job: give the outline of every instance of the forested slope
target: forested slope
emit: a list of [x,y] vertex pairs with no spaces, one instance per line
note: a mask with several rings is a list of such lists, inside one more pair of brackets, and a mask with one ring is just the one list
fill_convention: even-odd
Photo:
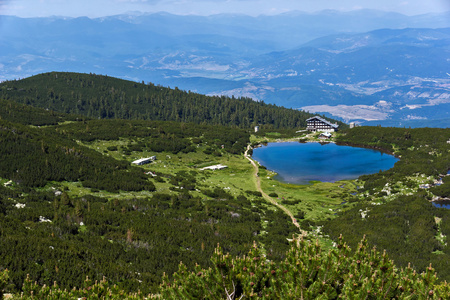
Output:
[[[195,93],[182,91],[176,88],[172,89],[151,84],[138,83],[105,76],[86,74],[53,72],[38,75],[21,80],[3,82],[0,86],[0,98],[59,112],[83,115],[91,118],[110,119],[134,119],[191,122],[199,124],[207,124],[231,126],[243,128],[249,128],[255,125],[265,125],[271,128],[293,128],[306,127],[306,120],[313,115],[302,111],[288,109],[254,101],[248,98],[211,97]],[[340,126],[347,127],[342,122]]]
[[46,125],[55,125],[59,123],[59,122],[70,121],[85,119],[89,119],[87,117],[79,115],[73,115],[46,110],[41,108],[37,108],[32,106],[11,101],[0,99],[0,119],[16,123],[27,125],[33,125],[37,126]]
[[[94,280],[101,280],[104,276],[127,292],[140,290],[144,292],[154,291],[161,282],[164,272],[171,274],[177,270],[180,261],[184,261],[190,270],[197,263],[204,267],[211,266],[210,258],[217,244],[234,255],[241,255],[249,250],[253,241],[261,242],[270,247],[273,259],[277,260],[288,247],[286,237],[291,235],[296,229],[282,212],[266,211],[257,203],[263,203],[262,199],[247,190],[236,194],[217,186],[211,186],[204,182],[208,175],[199,173],[194,167],[185,171],[161,173],[156,177],[144,173],[144,169],[130,165],[130,155],[139,155],[144,151],[170,156],[199,152],[202,157],[214,158],[233,153],[242,153],[250,139],[246,130],[227,127],[176,122],[121,120],[77,120],[78,116],[71,116],[4,101],[6,107],[1,108],[0,133],[0,241],[0,270],[9,269],[9,279],[4,282],[8,291],[20,291],[27,275],[39,284],[51,285],[55,280],[63,289],[83,286],[86,276]],[[86,145],[100,140],[120,144],[102,152]],[[110,153],[121,153],[122,160],[113,158]],[[6,122],[10,115],[20,123]],[[154,188],[157,183],[166,187],[158,191]],[[30,124],[48,125],[39,127],[23,125]],[[263,222],[265,234],[260,236]],[[50,125],[57,122],[65,122],[60,125]]]
[[25,187],[42,187],[50,181],[81,181],[84,186],[112,191],[126,190],[155,190],[153,185],[136,167],[131,167],[129,163],[124,161],[119,161],[106,157],[95,151],[78,145],[72,141],[50,132],[0,120],[0,138],[2,145],[0,152],[2,159],[0,163],[0,177],[8,178]]
[[[154,299],[323,299],[447,299],[450,292],[450,285],[446,283],[439,283],[433,268],[429,266],[426,271],[420,274],[410,267],[398,269],[385,253],[381,254],[375,249],[370,249],[366,239],[361,240],[355,252],[340,237],[335,249],[329,251],[321,248],[319,244],[303,240],[294,239],[285,259],[279,263],[264,259],[265,253],[255,244],[246,256],[233,258],[230,254],[224,252],[218,246],[211,259],[212,267],[205,269],[197,265],[194,271],[188,271],[187,266],[181,262],[177,272],[172,280],[166,275],[156,294],[128,293],[105,278],[99,282],[86,278],[82,286],[71,290],[63,289],[55,283],[53,286],[40,285],[27,278],[24,282],[20,299]],[[0,289],[7,284],[9,274],[7,270],[0,273]]]
[[[450,168],[450,146],[447,142],[450,138],[450,129],[441,129],[419,128],[415,129],[399,128],[359,127],[345,132],[337,141],[343,144],[356,145],[378,149],[393,153],[401,158],[392,169],[374,174],[361,176],[360,179],[364,184],[354,201],[358,203],[353,209],[338,213],[336,218],[324,223],[324,232],[336,240],[342,233],[352,247],[356,247],[360,239],[365,235],[370,244],[386,251],[399,267],[405,267],[409,264],[419,271],[423,271],[432,263],[441,279],[450,281],[450,248],[448,241],[450,234],[450,210],[436,207],[430,202],[438,196],[445,196],[449,194],[450,187],[449,176],[445,176]],[[427,184],[432,186],[442,178],[442,184],[427,189]]]

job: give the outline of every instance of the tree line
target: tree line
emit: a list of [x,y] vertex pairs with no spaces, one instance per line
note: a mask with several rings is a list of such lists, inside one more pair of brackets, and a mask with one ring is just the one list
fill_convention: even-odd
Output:
[[[255,101],[249,98],[238,98],[222,96],[207,96],[187,91],[167,88],[150,83],[146,84],[123,80],[106,76],[87,74],[52,72],[38,75],[21,80],[8,81],[0,84],[0,98],[17,102],[58,112],[75,114],[97,119],[136,119],[170,121],[203,124],[222,125],[243,128],[248,128],[260,124],[276,129],[281,128],[293,128],[306,127],[306,120],[313,115],[303,111],[288,109]],[[339,122],[342,127],[347,126]]]
[[19,187],[29,188],[45,186],[49,181],[68,181],[75,182],[80,181],[84,186],[114,192],[121,190],[126,191],[155,190],[154,184],[142,173],[139,168],[133,167],[126,161],[119,161],[80,145],[56,133],[12,123],[0,120],[0,138],[2,145],[0,152],[1,157],[0,164],[0,177],[12,179]]
[[207,145],[211,147],[215,150],[219,149],[231,153],[236,154],[243,153],[247,144],[249,143],[250,135],[247,130],[216,125],[206,125],[169,121],[118,120],[88,120],[86,121],[74,122],[44,129],[52,132],[56,132],[71,139],[86,142],[91,142],[97,140],[103,140],[107,141],[116,140],[123,138],[128,138],[134,140],[125,147],[125,152],[129,152],[136,151],[141,152],[145,150],[157,152],[163,152],[165,151],[174,153],[183,152],[185,153],[197,151],[197,145]]

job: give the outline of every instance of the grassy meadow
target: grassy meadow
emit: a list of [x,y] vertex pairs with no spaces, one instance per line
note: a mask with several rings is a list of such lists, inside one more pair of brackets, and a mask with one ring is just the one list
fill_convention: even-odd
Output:
[[[112,193],[100,190],[94,190],[82,187],[81,183],[74,183],[66,182],[55,184],[66,190],[69,195],[80,196],[94,192],[96,196],[111,199],[149,198],[154,192],[172,194],[178,193],[181,187],[173,186],[170,182],[170,178],[180,172],[188,172],[195,177],[197,184],[196,190],[190,191],[193,196],[199,196],[205,201],[210,200],[200,190],[218,187],[225,190],[235,196],[246,195],[253,205],[263,209],[278,210],[274,205],[249,192],[257,192],[253,166],[241,155],[236,155],[223,151],[220,156],[203,153],[205,145],[198,145],[195,152],[173,154],[168,152],[153,152],[144,150],[140,152],[133,151],[127,153],[120,149],[134,141],[127,139],[109,141],[99,140],[88,142],[80,143],[105,155],[120,160],[125,160],[130,163],[135,160],[156,155],[156,160],[148,164],[139,166],[153,181],[156,187],[156,192],[144,191]],[[351,208],[356,200],[357,186],[363,184],[354,180],[346,180],[333,183],[325,182],[312,182],[307,185],[300,185],[284,183],[272,178],[277,174],[260,166],[258,175],[261,180],[261,188],[281,205],[290,210],[300,223],[302,228],[317,234],[316,222],[333,219],[338,212]],[[290,133],[269,132],[262,137],[251,135],[251,143],[293,141],[307,138],[311,141],[317,141],[317,134],[306,136],[304,132],[289,136]],[[200,170],[205,167],[218,164],[224,165],[228,167],[221,170]],[[46,189],[55,188],[54,184],[46,186]],[[263,227],[266,221],[263,217]],[[112,151],[107,149],[116,149]]]

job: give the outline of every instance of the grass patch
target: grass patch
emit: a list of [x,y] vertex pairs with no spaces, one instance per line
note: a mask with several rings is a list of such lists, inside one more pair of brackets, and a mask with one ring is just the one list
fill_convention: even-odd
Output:
[[80,225],[78,231],[81,233],[86,233],[87,232],[87,228],[86,225]]
[[333,183],[325,182],[315,182],[309,185],[299,185],[282,183],[272,179],[275,173],[268,171],[266,175],[261,177],[261,183],[263,190],[267,193],[275,193],[279,196],[275,199],[285,206],[296,216],[303,211],[305,220],[319,221],[329,218],[334,218],[336,213],[344,209],[349,209],[353,204],[348,201],[352,198],[351,193],[356,192],[356,182],[347,180]]
[[[156,161],[138,167],[145,173],[151,172],[164,175],[159,179],[149,174],[149,179],[155,184],[156,192],[169,193],[177,193],[177,189],[172,186],[169,182],[171,177],[176,175],[179,171],[192,171],[196,172],[197,189],[217,187],[225,189],[234,196],[244,194],[246,190],[256,191],[252,165],[241,155],[233,155],[224,151],[221,152],[221,156],[210,155],[203,153],[204,147],[198,147],[197,152],[181,153],[175,154],[167,152],[153,152],[145,150],[141,152],[132,152],[126,156],[121,149],[133,141],[126,139],[111,141],[102,141],[100,140],[82,144],[105,155],[110,156],[118,160],[126,160],[130,163],[137,159],[145,157],[156,156]],[[152,196],[153,192],[144,191],[138,192],[128,192],[112,193],[96,189],[95,193],[90,189],[82,186],[81,182],[53,182],[45,187],[46,190],[53,189],[65,190],[71,196],[78,197],[92,193],[96,196],[111,199],[148,198]],[[213,171],[209,170],[200,171],[204,167],[218,164],[227,165],[226,169]],[[196,195],[206,199],[208,198],[199,191],[195,190],[190,192],[194,198]],[[109,151],[108,149],[116,149],[116,151]],[[254,198],[249,197],[250,201]],[[256,196],[253,200],[257,200]]]
[[266,133],[267,136],[271,136],[280,137],[281,135],[281,133],[277,132],[270,132]]

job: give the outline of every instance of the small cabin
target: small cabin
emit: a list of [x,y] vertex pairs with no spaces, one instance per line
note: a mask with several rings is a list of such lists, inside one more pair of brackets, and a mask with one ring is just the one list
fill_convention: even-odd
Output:
[[317,137],[320,139],[330,139],[332,136],[333,135],[329,132],[323,132]]
[[335,122],[334,124],[318,116],[314,116],[314,117],[307,119],[307,130],[315,132],[333,132],[337,131],[339,126]]
[[156,160],[156,156],[150,156],[152,157],[138,159],[138,160],[133,161],[132,164],[141,165],[143,165],[151,162],[155,160]]
[[214,165],[202,168],[199,170],[221,170],[227,168],[227,166],[220,164],[216,165]]

